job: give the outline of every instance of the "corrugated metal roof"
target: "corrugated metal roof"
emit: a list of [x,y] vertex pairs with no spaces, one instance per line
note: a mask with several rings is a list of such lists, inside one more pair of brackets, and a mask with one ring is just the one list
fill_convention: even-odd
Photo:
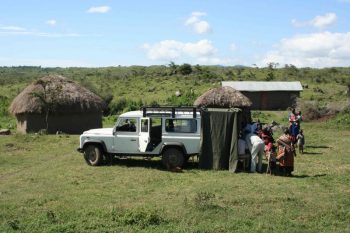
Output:
[[301,84],[299,81],[287,82],[280,81],[276,82],[266,81],[222,81],[222,86],[228,86],[233,88],[239,91],[292,91],[302,91],[303,89]]

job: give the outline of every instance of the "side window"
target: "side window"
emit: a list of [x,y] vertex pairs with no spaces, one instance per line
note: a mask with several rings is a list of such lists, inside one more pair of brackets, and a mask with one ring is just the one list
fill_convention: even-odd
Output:
[[197,123],[196,119],[166,119],[165,124],[165,126],[166,132],[185,133],[193,133],[197,132]]
[[142,119],[141,122],[141,132],[148,132],[149,131],[148,126],[148,119]]
[[136,125],[137,125],[136,123],[136,119],[134,118],[125,118],[121,120],[118,124],[116,128],[117,131],[134,132],[138,131],[137,130]]

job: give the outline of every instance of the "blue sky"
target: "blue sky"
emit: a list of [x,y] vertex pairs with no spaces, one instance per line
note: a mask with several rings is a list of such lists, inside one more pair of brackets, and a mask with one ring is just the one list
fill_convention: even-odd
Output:
[[92,67],[169,64],[170,60],[178,64],[186,63],[208,65],[249,65],[266,66],[270,61],[281,64],[293,64],[299,67],[317,67],[350,66],[350,0],[264,0],[233,0],[229,1],[189,0],[126,1],[104,0],[62,0],[58,1],[20,0],[0,0],[0,66],[34,65],[48,67],[64,67],[77,66]]

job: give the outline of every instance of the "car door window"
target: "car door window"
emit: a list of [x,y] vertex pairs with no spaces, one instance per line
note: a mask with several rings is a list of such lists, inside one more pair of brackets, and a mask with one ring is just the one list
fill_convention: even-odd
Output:
[[195,133],[197,130],[197,121],[194,119],[166,119],[165,123],[166,127],[165,126],[166,132],[183,133]]
[[141,122],[141,132],[148,132],[149,128],[148,130],[148,119],[142,119]]
[[135,118],[125,118],[120,120],[116,128],[117,131],[128,132],[136,132],[137,130],[137,122]]

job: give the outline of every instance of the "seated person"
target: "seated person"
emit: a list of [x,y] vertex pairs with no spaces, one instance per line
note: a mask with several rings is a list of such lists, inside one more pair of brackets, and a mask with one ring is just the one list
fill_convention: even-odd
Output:
[[118,131],[125,131],[136,132],[136,127],[133,121],[132,123],[129,119],[127,119],[122,123],[122,125],[117,127]]
[[134,123],[135,122],[131,122],[129,126],[129,131],[134,132],[136,132],[136,127]]
[[166,131],[170,132],[174,132],[174,123],[172,119],[169,119],[167,122]]

